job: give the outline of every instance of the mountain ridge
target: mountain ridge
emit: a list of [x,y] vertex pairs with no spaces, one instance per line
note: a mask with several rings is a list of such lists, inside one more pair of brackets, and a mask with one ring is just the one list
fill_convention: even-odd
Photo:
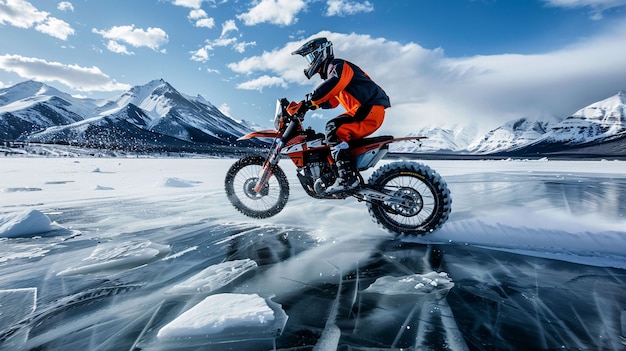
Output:
[[[99,100],[75,98],[45,84],[32,81],[28,81],[0,90],[0,139],[29,142],[83,145],[91,147],[141,149],[145,148],[168,147],[191,149],[198,144],[204,145],[227,146],[234,144],[237,138],[252,130],[249,126],[242,124],[227,116],[200,95],[193,97],[182,94],[161,78],[142,85],[136,86],[108,100]],[[257,146],[261,144],[253,141],[241,143],[237,146]]]
[[[583,153],[598,154],[602,144],[611,143],[611,147],[606,148],[607,155],[626,156],[626,93],[620,90],[617,94],[589,105],[564,118],[555,116],[544,118],[524,117],[509,121],[483,134],[464,135],[463,139],[472,141],[460,144],[459,139],[450,140],[449,135],[454,132],[447,127],[425,126],[409,135],[419,135],[427,137],[420,146],[407,146],[407,142],[391,149],[396,152],[427,153],[442,152],[448,154],[469,155],[528,156],[545,155],[557,153]],[[462,126],[456,126],[457,129],[471,130]],[[439,144],[438,148],[432,147]]]
[[[0,90],[0,140],[81,145],[92,147],[142,149],[159,147],[191,150],[214,146],[227,147],[234,146],[237,138],[259,127],[244,120],[238,121],[226,115],[201,95],[194,96],[181,93],[163,79],[155,79],[143,85],[138,85],[109,99],[98,100],[86,98],[77,98],[40,82],[27,81]],[[523,156],[573,152],[588,152],[597,153],[604,149],[609,154],[626,155],[626,93],[620,90],[617,94],[582,108],[566,118],[553,116],[549,118],[524,117],[509,121],[482,135],[472,125],[424,126],[408,134],[428,137],[419,143],[399,143],[392,145],[391,152],[469,155],[500,155]],[[255,140],[237,142],[236,146],[261,146],[265,143]],[[602,144],[611,145],[603,149]]]

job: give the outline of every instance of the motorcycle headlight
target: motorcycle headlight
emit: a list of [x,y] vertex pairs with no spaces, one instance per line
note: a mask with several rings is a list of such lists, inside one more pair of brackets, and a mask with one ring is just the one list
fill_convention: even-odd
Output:
[[[283,98],[278,100],[277,100],[274,121],[274,126],[276,130],[281,130],[281,129],[284,125],[285,107],[288,105],[289,101]],[[286,103],[287,105],[284,104]]]

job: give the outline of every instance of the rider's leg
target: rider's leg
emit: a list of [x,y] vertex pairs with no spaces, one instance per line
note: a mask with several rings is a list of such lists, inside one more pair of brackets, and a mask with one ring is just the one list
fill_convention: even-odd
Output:
[[331,147],[331,155],[337,167],[337,177],[335,182],[326,189],[326,193],[330,194],[348,191],[358,187],[359,181],[356,175],[356,171],[349,147],[347,142],[350,138],[350,134],[343,133],[337,134],[340,127],[354,123],[354,117],[343,115],[329,121],[326,125],[326,141]]
[[337,178],[335,182],[326,189],[327,193],[332,194],[352,190],[358,187],[360,182],[358,178],[350,150],[347,142],[343,142],[335,146],[331,147],[331,155],[334,160],[337,167]]
[[348,141],[362,138],[371,134],[381,126],[384,119],[385,109],[383,106],[361,106],[353,116],[345,114],[331,120],[326,125],[326,141],[331,147],[331,155],[337,166],[338,170],[338,176],[334,184],[325,189],[327,193],[335,193],[349,191],[359,186],[359,181],[357,175],[357,171],[349,148]]

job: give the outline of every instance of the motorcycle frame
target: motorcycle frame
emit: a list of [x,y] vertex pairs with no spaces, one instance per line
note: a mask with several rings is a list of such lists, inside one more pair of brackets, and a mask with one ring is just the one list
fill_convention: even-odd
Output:
[[[303,114],[290,116],[287,126],[278,130],[262,130],[253,132],[240,137],[237,141],[255,138],[273,138],[274,140],[256,182],[254,190],[258,195],[271,177],[280,159],[281,154],[287,155],[297,167],[304,167],[304,152],[327,149],[331,149],[329,145],[325,143],[323,139],[306,140],[306,136],[302,134],[303,130],[301,120],[304,118]],[[373,138],[373,142],[360,145],[350,149],[355,160],[355,164],[358,171],[362,171],[375,166],[388,152],[388,145],[395,142],[404,141],[411,141],[418,142],[426,138],[421,136],[396,138],[388,137]],[[370,188],[365,183],[358,190],[349,194],[361,201],[382,201],[394,203],[403,205],[407,200]],[[328,152],[327,160],[331,166],[335,163]],[[328,198],[345,198],[346,196],[337,195]]]

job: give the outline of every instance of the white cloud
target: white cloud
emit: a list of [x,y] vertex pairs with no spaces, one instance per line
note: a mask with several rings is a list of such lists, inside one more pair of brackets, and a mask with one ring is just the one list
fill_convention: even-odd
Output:
[[19,76],[27,79],[31,79],[43,82],[59,82],[75,90],[84,92],[97,91],[117,91],[130,89],[130,85],[116,82],[106,75],[97,67],[83,67],[73,64],[64,64],[57,62],[50,62],[42,59],[22,56],[18,55],[0,55],[0,69],[18,74]]
[[283,78],[274,76],[263,75],[263,76],[257,78],[237,85],[237,88],[247,90],[256,90],[261,91],[265,87],[270,87],[279,86],[285,88],[287,87],[287,84]]
[[191,10],[188,16],[189,19],[192,20],[196,20],[209,17],[208,16],[207,14],[204,10],[200,9],[195,9]]
[[222,29],[221,36],[224,37],[228,32],[233,31],[238,31],[238,29],[234,20],[226,20],[222,25]]
[[146,30],[138,28],[134,28],[134,25],[129,25],[127,26],[117,26],[113,27],[108,30],[102,30],[92,29],[92,32],[100,35],[104,38],[119,42],[124,42],[135,47],[147,47],[155,51],[158,51],[160,46],[165,44],[169,41],[168,36],[165,31],[159,28],[155,28],[151,27]]
[[224,114],[225,116],[230,117],[232,118],[231,111],[231,109],[229,105],[225,103],[218,107],[218,110]]
[[236,44],[237,40],[237,38],[233,38],[221,37],[211,42],[212,45],[217,47],[221,47],[230,46]]
[[196,21],[195,26],[198,27],[212,28],[215,26],[215,22],[213,18],[204,18]]
[[373,4],[368,1],[361,2],[346,0],[327,0],[327,9],[326,16],[340,16],[353,15],[359,13],[368,12],[372,12],[374,8]]
[[188,15],[188,19],[195,22],[195,26],[198,27],[212,28],[215,26],[215,22],[213,18],[209,18],[207,14],[204,10],[200,9],[192,9]]
[[56,18],[51,17],[47,17],[45,21],[37,25],[35,29],[42,33],[47,34],[52,36],[63,40],[67,40],[68,36],[73,35],[74,31],[69,24],[63,21]]
[[210,52],[214,50],[212,46],[210,45],[206,45],[201,48],[193,52],[191,52],[192,55],[191,60],[199,62],[205,62],[209,60],[210,56]]
[[0,0],[0,25],[8,24],[20,28],[28,29],[34,26],[36,30],[43,33],[57,38],[65,41],[69,35],[73,35],[74,31],[68,23],[54,17],[49,16],[48,12],[39,10],[30,3],[24,0]]
[[610,9],[620,7],[626,7],[626,0],[543,0],[549,6],[555,7],[572,8],[591,8],[592,11],[591,14],[592,19],[599,20],[603,18],[603,12]]
[[303,0],[262,0],[255,3],[255,5],[246,13],[237,16],[237,18],[243,21],[245,25],[251,26],[262,23],[268,23],[285,26],[293,24],[297,21],[296,15],[305,8],[306,4]]
[[222,25],[222,32],[220,37],[214,40],[206,40],[204,46],[196,51],[191,52],[192,55],[191,60],[199,62],[205,62],[209,60],[211,51],[214,51],[216,47],[230,47],[234,50],[240,53],[245,52],[246,48],[251,46],[255,46],[257,42],[241,42],[236,38],[228,36],[228,33],[238,30],[234,20],[227,20]]
[[[306,61],[300,57],[289,54],[297,49],[302,44],[298,42],[287,43],[285,47],[273,50],[269,52],[265,52],[259,56],[254,56],[243,59],[238,62],[229,64],[228,67],[234,72],[243,74],[247,76],[255,74],[257,72],[270,72],[275,75],[280,77],[287,83],[293,83],[306,84],[306,79],[302,72]],[[263,82],[259,81],[257,84]]]
[[256,46],[256,42],[252,41],[254,42],[238,42],[233,44],[233,49],[236,51],[240,53],[244,53],[247,47],[252,46]]
[[357,34],[343,34],[324,31],[298,42],[287,43],[285,47],[241,60],[227,66],[233,71],[250,78],[237,87],[262,91],[263,87],[319,84],[319,78],[306,79],[302,73],[307,63],[300,57],[289,54],[304,42],[312,37],[325,36],[334,42],[335,55],[356,63],[386,90],[391,99],[392,106],[381,131],[401,135],[428,124],[442,125],[444,121],[450,124],[474,125],[482,132],[516,118],[552,116],[566,117],[589,104],[611,96],[621,89],[626,89],[626,52],[623,48],[626,27],[625,23],[600,36],[573,44],[567,47],[537,55],[519,55],[509,54],[455,58],[447,57],[443,49],[426,49],[415,43],[403,43]]
[[202,3],[205,0],[173,0],[173,5],[185,7],[189,8],[198,9],[200,8]]
[[129,55],[134,55],[134,53],[133,52],[129,52],[126,46],[122,44],[120,44],[113,40],[110,40],[107,44],[106,46],[109,51],[120,54]]
[[71,2],[63,1],[58,4],[57,9],[61,11],[68,11],[73,12],[74,10],[73,4]]
[[0,0],[0,24],[4,24],[7,23],[13,26],[21,28],[30,28],[37,23],[43,22],[49,14],[46,12],[40,11],[27,1],[19,0],[6,0],[6,2]]
[[604,8],[606,9],[615,7],[626,6],[626,1],[622,0],[544,0],[548,5],[558,7],[568,7],[572,8],[589,7]]

